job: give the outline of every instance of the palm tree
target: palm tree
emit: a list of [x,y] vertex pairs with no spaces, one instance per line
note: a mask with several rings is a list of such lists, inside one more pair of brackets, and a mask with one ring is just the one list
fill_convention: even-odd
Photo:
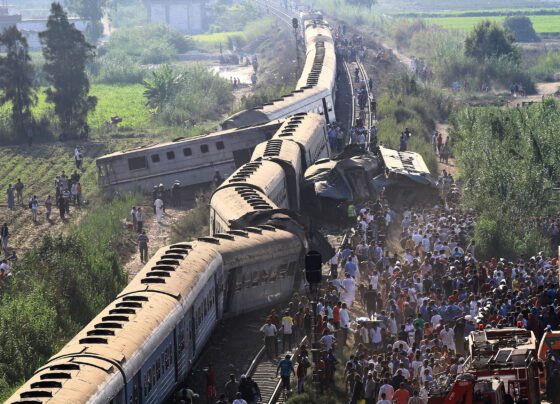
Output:
[[152,72],[151,80],[144,80],[143,83],[145,90],[143,94],[147,100],[146,105],[151,108],[155,109],[156,113],[160,111],[169,100],[171,100],[176,91],[178,85],[182,75],[175,76],[172,70],[168,65],[164,65],[161,69]]

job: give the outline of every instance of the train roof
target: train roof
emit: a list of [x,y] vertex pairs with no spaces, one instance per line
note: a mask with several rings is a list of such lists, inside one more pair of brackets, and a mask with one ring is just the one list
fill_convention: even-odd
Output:
[[[238,185],[240,186],[230,187],[219,189],[212,195],[211,202],[212,207],[223,220],[234,221],[240,219],[246,215],[254,212],[271,211],[278,208],[275,203],[268,198],[265,194],[247,185]],[[218,201],[218,203],[213,203],[213,201]]]
[[275,161],[283,161],[287,162],[296,169],[301,166],[301,158],[300,149],[297,144],[291,141],[286,141],[280,137],[275,139],[271,139],[256,146],[251,158],[252,161],[256,161],[260,159],[267,159]]
[[299,80],[296,85],[296,90],[308,86],[317,86],[322,87],[329,86],[333,86],[336,76],[336,57],[333,44],[320,41],[311,44],[306,56],[307,60]]
[[274,121],[282,119],[295,114],[301,113],[302,103],[310,102],[310,100],[315,100],[326,96],[331,93],[328,88],[319,86],[308,86],[295,90],[291,93],[257,107],[242,111],[228,118],[223,124],[226,127],[240,127],[248,125],[252,122]]
[[250,161],[239,168],[220,185],[219,189],[227,187],[243,185],[254,187],[266,195],[269,195],[268,187],[276,185],[278,179],[284,179],[284,171],[280,165],[271,161],[263,160],[259,161]]
[[312,137],[311,134],[318,129],[323,129],[325,124],[323,119],[320,115],[313,113],[301,113],[290,117],[285,121],[273,137],[273,139],[291,140],[299,144],[307,145]]
[[143,153],[154,151],[167,148],[173,148],[173,149],[187,146],[193,142],[218,140],[220,137],[231,135],[236,135],[245,130],[257,130],[261,128],[265,130],[272,127],[280,125],[280,121],[276,120],[271,122],[267,119],[264,123],[254,125],[254,127],[239,127],[186,138],[179,138],[172,141],[145,146],[111,153],[97,158],[96,162],[105,162],[122,158],[126,156],[127,157],[136,152]]

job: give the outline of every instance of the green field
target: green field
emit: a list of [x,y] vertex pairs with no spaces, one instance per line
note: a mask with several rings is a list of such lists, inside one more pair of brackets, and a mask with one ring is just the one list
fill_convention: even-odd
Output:
[[[425,20],[432,24],[436,24],[445,28],[451,29],[468,30],[472,29],[476,24],[483,20],[489,20],[501,22],[506,18],[505,16],[487,15],[489,16],[469,17],[452,17],[426,18]],[[527,17],[529,17],[533,23],[534,28],[537,33],[556,33],[560,32],[560,15],[532,15]]]

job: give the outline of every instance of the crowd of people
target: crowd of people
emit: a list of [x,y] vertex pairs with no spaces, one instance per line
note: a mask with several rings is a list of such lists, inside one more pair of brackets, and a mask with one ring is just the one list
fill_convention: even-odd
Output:
[[[472,212],[464,212],[452,204],[401,207],[398,212],[381,199],[364,205],[349,206],[348,216],[353,220],[353,231],[344,244],[330,260],[330,275],[322,287],[315,307],[305,295],[295,294],[287,308],[280,313],[272,311],[261,329],[269,359],[277,362],[277,372],[286,390],[295,387],[297,393],[307,390],[306,381],[311,369],[318,375],[318,390],[328,392],[342,377],[348,403],[385,404],[426,404],[431,390],[446,376],[463,374],[467,355],[465,343],[470,332],[485,327],[523,327],[534,332],[537,338],[560,324],[560,296],[558,292],[557,258],[553,258],[541,251],[531,257],[520,257],[515,260],[496,258],[484,261],[478,259],[474,235],[477,218]],[[560,386],[560,360],[549,354],[546,361],[548,398],[554,400],[560,393],[555,386]],[[255,402],[259,396],[241,393],[233,387],[239,385],[233,374],[222,402],[238,404]],[[294,358],[280,354],[295,347],[304,335],[320,353],[312,358],[307,346],[300,346]],[[543,221],[543,227],[558,226],[556,218]],[[388,238],[399,242],[388,245]],[[513,400],[509,392],[505,398]]]

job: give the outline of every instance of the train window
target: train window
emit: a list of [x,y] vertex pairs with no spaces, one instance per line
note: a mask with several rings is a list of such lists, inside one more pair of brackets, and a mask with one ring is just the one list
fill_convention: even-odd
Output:
[[236,282],[235,289],[236,291],[240,291],[242,288],[243,284],[243,280],[242,278],[238,278]]
[[161,375],[161,360],[157,358],[155,367],[156,381],[158,381],[160,379]]
[[184,148],[183,151],[184,156],[186,156],[187,157],[192,155],[192,149],[190,148]]
[[184,328],[181,323],[180,326],[180,328],[178,334],[178,350],[180,354],[185,348],[185,332]]
[[152,379],[151,377],[152,388],[155,388],[156,382],[157,382],[155,368],[154,370],[154,366],[152,366],[151,371]]
[[259,282],[259,274],[258,272],[254,272],[252,275],[252,281],[251,286],[258,286]]
[[129,170],[133,171],[134,170],[146,169],[148,167],[147,158],[144,156],[140,157],[137,157],[129,158],[128,161]]
[[210,150],[209,149],[208,145],[202,145],[201,144],[200,149],[202,153],[206,153]]
[[151,155],[151,160],[153,163],[157,163],[160,162],[160,158],[159,154],[155,154]]
[[217,150],[222,150],[226,147],[225,146],[223,141],[218,141],[217,143],[216,141],[216,146]]
[[170,160],[175,159],[175,155],[174,151],[168,151],[166,154],[168,160]]

